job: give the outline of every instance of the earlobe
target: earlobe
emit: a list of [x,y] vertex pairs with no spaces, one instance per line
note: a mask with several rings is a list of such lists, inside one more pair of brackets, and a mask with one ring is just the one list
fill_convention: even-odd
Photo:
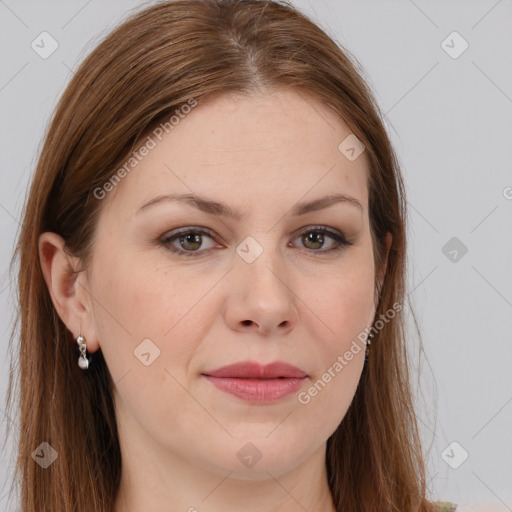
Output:
[[79,275],[76,271],[79,261],[68,254],[65,249],[65,243],[62,237],[51,231],[40,234],[38,247],[40,264],[44,279],[51,299],[56,311],[60,318],[74,337],[81,333],[87,340],[87,350],[92,353],[99,348],[95,334],[92,330],[92,309],[83,288],[78,281]]

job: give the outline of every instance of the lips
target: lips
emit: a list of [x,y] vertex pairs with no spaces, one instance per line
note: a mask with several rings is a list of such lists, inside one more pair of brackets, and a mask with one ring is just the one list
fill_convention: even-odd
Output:
[[205,372],[204,375],[215,377],[226,378],[266,379],[287,378],[300,378],[308,377],[306,373],[298,368],[289,364],[282,362],[276,362],[265,365],[261,365],[256,362],[249,361],[236,363],[211,371]]
[[226,393],[233,395],[242,400],[260,404],[276,402],[300,390],[308,376],[305,372],[298,368],[283,362],[277,362],[266,365],[261,365],[256,362],[249,361],[237,363],[203,373],[204,377],[218,389]]

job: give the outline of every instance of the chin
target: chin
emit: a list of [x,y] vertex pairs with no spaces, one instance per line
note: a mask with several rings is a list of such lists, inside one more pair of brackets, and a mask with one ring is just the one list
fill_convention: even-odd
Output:
[[217,444],[217,451],[220,450],[219,457],[214,461],[210,460],[209,465],[214,466],[216,472],[230,473],[230,478],[255,481],[262,480],[268,480],[270,474],[275,477],[288,473],[312,455],[316,445],[312,439],[309,443],[300,442],[296,437],[279,435],[275,433],[268,433],[272,431],[265,428],[265,434],[252,436],[246,435],[241,439],[236,437],[223,444]]

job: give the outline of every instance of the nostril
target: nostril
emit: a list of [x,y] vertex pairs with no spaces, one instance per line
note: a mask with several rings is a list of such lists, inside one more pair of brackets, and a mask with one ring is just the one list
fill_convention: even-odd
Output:
[[251,325],[252,323],[252,321],[250,320],[249,320],[242,321],[242,324],[247,325]]

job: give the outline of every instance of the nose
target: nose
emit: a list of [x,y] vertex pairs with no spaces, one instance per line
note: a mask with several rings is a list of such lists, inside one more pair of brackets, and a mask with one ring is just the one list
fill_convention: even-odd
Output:
[[237,258],[234,269],[230,274],[225,312],[227,325],[232,329],[239,332],[252,332],[271,337],[286,335],[293,330],[298,321],[298,312],[296,306],[297,299],[287,278],[289,274],[278,260],[278,256],[272,256],[267,248],[253,263],[248,263],[241,258]]

